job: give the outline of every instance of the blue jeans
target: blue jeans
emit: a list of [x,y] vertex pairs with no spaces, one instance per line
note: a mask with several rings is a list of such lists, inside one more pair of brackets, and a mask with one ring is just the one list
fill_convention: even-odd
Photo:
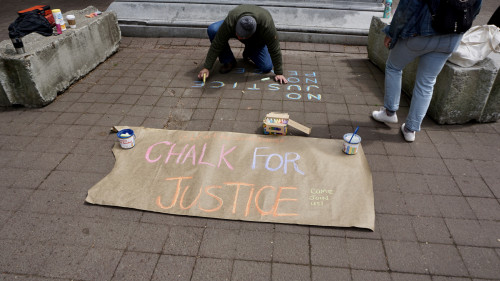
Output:
[[[270,54],[266,45],[260,45],[257,43],[252,42],[252,39],[246,39],[241,41],[245,46],[245,48],[243,52],[243,56],[253,61],[259,70],[265,73],[272,71],[273,66]],[[219,55],[219,61],[223,64],[234,62],[235,58],[228,43],[226,43],[225,47]],[[208,27],[207,31],[210,41],[212,42],[216,34],[223,22],[223,20],[213,23]]]
[[415,83],[413,90],[409,112],[405,122],[407,128],[413,131],[420,131],[421,122],[425,116],[432,98],[433,90],[438,75],[451,54],[459,45],[462,35],[454,34],[449,34],[445,35],[425,36],[412,37],[407,39],[399,39],[396,45],[391,49],[386,63],[385,76],[385,93],[384,104],[385,108],[391,111],[397,111],[399,108],[402,80],[402,72],[405,66],[417,58],[419,58]]

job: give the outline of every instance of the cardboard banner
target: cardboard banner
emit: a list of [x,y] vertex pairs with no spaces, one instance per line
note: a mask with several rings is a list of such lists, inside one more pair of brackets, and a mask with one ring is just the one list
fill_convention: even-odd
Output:
[[[136,136],[135,145],[132,149],[122,149],[118,143],[112,148],[116,159],[114,170],[89,190],[86,201],[93,204],[116,206],[173,214],[237,220],[327,226],[358,227],[374,230],[375,213],[371,171],[361,146],[356,155],[347,155],[342,152],[342,140],[337,140],[290,136],[276,136],[221,132],[182,131],[131,127]],[[129,127],[115,127],[119,130]]]

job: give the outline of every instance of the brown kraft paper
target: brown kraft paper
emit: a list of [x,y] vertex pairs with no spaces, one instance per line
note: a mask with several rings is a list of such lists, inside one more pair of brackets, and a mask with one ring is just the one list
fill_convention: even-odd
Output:
[[[117,141],[113,149],[116,162],[112,171],[88,191],[87,203],[125,207],[172,214],[249,221],[311,225],[366,228],[374,230],[375,213],[371,171],[361,146],[356,155],[347,155],[342,152],[342,140],[322,139],[291,136],[276,136],[221,132],[182,131],[131,127],[136,136],[135,146],[130,149],[122,149]],[[115,127],[119,130],[130,127]]]

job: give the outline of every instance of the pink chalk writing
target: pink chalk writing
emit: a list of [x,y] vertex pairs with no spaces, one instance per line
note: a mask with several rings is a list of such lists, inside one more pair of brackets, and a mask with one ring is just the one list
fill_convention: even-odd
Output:
[[[159,161],[163,156],[162,152],[165,153],[165,150],[160,147],[156,147],[160,145],[170,146],[167,154],[166,154],[164,163],[166,164],[170,162],[172,155],[174,160],[176,156],[175,164],[183,164],[187,161],[193,165],[206,165],[219,168],[221,167],[222,163],[224,163],[228,169],[233,170],[233,167],[226,157],[235,150],[237,146],[235,146],[227,150],[224,145],[220,148],[219,159],[216,167],[216,164],[204,161],[204,158],[207,147],[206,142],[201,149],[201,153],[197,157],[196,144],[186,144],[179,150],[178,148],[176,149],[177,144],[166,141],[162,141],[154,144],[149,147],[146,152],[145,157],[146,161],[150,163],[154,163]],[[152,155],[158,155],[155,159]],[[191,147],[188,149],[189,145]]]

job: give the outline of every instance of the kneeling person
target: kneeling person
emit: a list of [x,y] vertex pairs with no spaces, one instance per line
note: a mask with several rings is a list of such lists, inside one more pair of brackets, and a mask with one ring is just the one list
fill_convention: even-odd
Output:
[[275,81],[282,83],[289,83],[283,75],[281,50],[276,28],[272,17],[268,11],[260,7],[252,5],[240,5],[229,12],[225,20],[216,22],[210,25],[207,30],[211,43],[203,68],[198,74],[198,78],[209,77],[210,71],[218,56],[222,65],[220,72],[224,74],[230,72],[236,65],[236,60],[229,45],[229,38],[236,38],[245,45],[243,55],[244,59],[248,59],[252,60],[260,71],[267,73],[271,71],[274,65]]

